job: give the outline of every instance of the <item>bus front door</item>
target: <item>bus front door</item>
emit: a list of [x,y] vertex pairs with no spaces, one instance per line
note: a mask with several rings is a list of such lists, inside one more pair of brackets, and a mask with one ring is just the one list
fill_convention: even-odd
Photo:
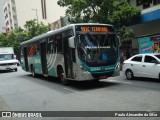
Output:
[[41,61],[42,67],[42,71],[44,75],[48,75],[47,63],[46,54],[46,42],[42,42],[41,44],[40,42],[40,47]]
[[71,48],[69,48],[68,40],[66,40],[68,39],[64,40],[64,54],[65,68],[66,78],[74,79],[73,66],[73,54],[72,56],[73,52],[73,49]]
[[24,56],[25,68],[26,71],[29,71],[28,62],[28,57],[27,59],[28,55],[28,51],[27,47],[24,47],[23,49],[24,53],[23,54]]

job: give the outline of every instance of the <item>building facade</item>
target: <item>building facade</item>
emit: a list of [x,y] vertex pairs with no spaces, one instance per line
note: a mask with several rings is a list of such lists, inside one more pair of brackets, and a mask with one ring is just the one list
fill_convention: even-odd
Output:
[[11,29],[15,29],[13,28],[18,27],[17,15],[16,11],[15,0],[6,0],[3,6],[5,21],[5,23],[6,29],[10,30]]
[[133,49],[137,49],[137,53],[151,53],[153,50],[153,45],[155,42],[159,44],[160,44],[160,0],[130,0],[130,4],[136,7],[141,10],[141,15],[139,20],[135,22],[136,24],[129,26],[128,29],[133,29],[135,34],[135,37],[133,41],[132,39],[132,47]]
[[60,16],[64,16],[65,12],[65,8],[60,8],[57,4],[57,0],[5,0],[5,2],[3,6],[5,21],[6,26],[8,29],[9,30],[13,29],[17,27],[21,27],[24,28],[24,23],[25,25],[26,21],[35,19],[39,22],[42,22],[47,25],[47,24],[51,23],[56,20],[60,18]]

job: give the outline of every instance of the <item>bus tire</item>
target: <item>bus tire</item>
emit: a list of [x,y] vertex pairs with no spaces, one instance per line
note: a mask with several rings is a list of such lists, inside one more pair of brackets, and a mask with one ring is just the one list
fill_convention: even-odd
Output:
[[35,72],[35,70],[33,66],[31,66],[31,73],[33,78],[36,78],[37,76]]
[[60,82],[64,85],[68,85],[68,81],[69,80],[65,79],[64,73],[62,67],[58,67],[57,70],[58,78],[62,81]]

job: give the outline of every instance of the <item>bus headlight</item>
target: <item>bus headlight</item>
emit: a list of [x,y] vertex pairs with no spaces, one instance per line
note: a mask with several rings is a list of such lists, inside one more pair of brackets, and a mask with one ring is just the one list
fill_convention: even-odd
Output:
[[80,65],[81,70],[86,72],[87,71],[86,68]]

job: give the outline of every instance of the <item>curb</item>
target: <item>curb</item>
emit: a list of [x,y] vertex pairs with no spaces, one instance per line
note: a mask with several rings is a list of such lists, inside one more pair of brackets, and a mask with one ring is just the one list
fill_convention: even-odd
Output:
[[11,109],[9,107],[2,98],[1,96],[0,99],[0,111],[10,111]]

